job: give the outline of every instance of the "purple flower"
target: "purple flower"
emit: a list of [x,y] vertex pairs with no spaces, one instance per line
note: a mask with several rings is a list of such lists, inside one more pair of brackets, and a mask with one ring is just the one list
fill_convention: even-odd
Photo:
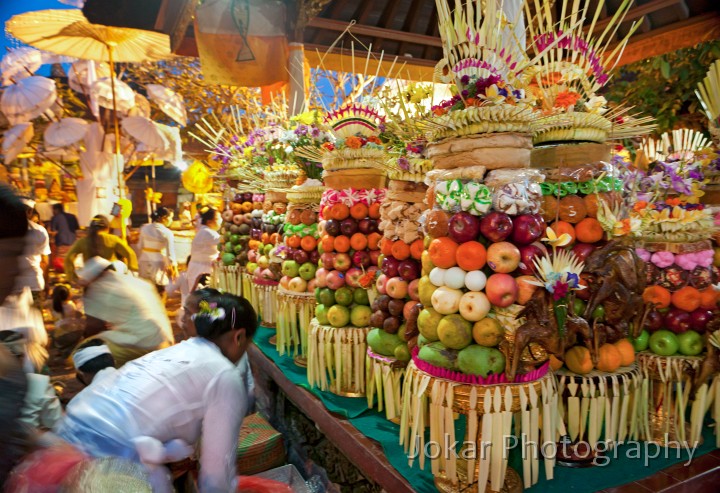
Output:
[[579,285],[579,277],[577,274],[573,273],[568,273],[566,276],[568,286],[573,289],[578,287]]
[[313,127],[311,130],[311,134],[313,138],[315,138],[319,137],[321,132],[320,131],[317,127]]
[[410,165],[409,160],[404,156],[400,156],[397,161],[398,165],[401,169],[405,171],[409,170]]
[[464,86],[468,85],[470,81],[470,77],[467,75],[463,75],[460,80],[461,84]]
[[469,95],[469,91],[467,90],[462,90],[461,93],[464,98],[467,98]]

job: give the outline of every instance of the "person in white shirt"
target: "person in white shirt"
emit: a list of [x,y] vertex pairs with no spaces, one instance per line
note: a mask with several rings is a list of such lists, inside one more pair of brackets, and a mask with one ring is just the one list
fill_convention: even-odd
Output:
[[191,244],[191,260],[187,268],[187,279],[188,287],[187,292],[194,291],[199,277],[204,274],[210,274],[212,269],[212,265],[219,255],[218,246],[220,238],[218,231],[220,224],[218,212],[212,208],[208,208],[201,211],[200,216],[201,220],[201,224]]
[[29,199],[23,199],[27,209],[28,221],[28,226],[24,254],[20,261],[20,266],[21,272],[16,283],[16,288],[18,291],[27,286],[31,291],[36,305],[40,302],[45,288],[45,272],[51,252],[48,232],[43,226],[31,220],[34,209],[35,202]]
[[159,292],[163,293],[171,279],[175,279],[178,275],[174,236],[168,226],[172,223],[172,213],[168,208],[158,207],[152,216],[153,222],[142,226],[140,230],[139,241],[139,275],[155,284]]
[[118,367],[149,352],[166,347],[174,343],[172,328],[163,303],[154,287],[147,281],[128,274],[119,273],[109,261],[100,257],[93,257],[86,262],[84,268],[77,273],[81,283],[86,286],[83,300],[86,316],[85,338],[95,337],[103,340],[109,347]]
[[240,426],[247,407],[248,398],[237,366],[257,328],[257,316],[248,300],[229,294],[219,294],[204,300],[193,321],[199,335],[171,347],[148,354],[103,377],[98,377],[69,403],[65,416],[54,430],[57,436],[85,453],[95,457],[114,456],[140,461],[152,472],[154,491],[170,491],[168,484],[160,485],[163,475],[156,474],[164,462],[189,456],[193,445],[200,443],[200,462],[199,493],[226,493],[237,490],[236,451]]

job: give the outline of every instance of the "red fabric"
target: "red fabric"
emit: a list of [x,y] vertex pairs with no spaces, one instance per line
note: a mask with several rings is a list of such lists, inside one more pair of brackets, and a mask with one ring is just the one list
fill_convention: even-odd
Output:
[[238,486],[237,493],[292,493],[290,486],[280,482],[261,478],[253,476],[238,476]]
[[68,473],[74,466],[89,458],[73,447],[68,445],[61,445],[37,451],[28,456],[13,472],[4,493],[55,493]]

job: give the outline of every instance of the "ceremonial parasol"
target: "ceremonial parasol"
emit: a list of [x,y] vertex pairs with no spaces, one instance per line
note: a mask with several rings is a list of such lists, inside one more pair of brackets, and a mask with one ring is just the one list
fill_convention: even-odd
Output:
[[182,97],[175,92],[164,86],[156,84],[148,84],[146,87],[147,93],[150,99],[157,104],[161,111],[178,123],[183,127],[187,125],[187,112]]
[[110,77],[110,69],[107,63],[97,63],[87,60],[81,60],[72,64],[71,68],[68,72],[68,85],[74,90],[81,93],[89,94],[90,87],[97,78],[101,78]]
[[131,116],[123,119],[122,124],[123,129],[134,139],[145,145],[146,149],[150,151],[164,151],[168,146],[168,141],[155,123],[148,118],[140,116]]
[[6,165],[11,163],[22,151],[27,144],[34,136],[33,124],[25,122],[27,123],[21,123],[10,128],[4,134],[2,145],[2,149],[4,157],[4,162]]
[[147,98],[141,94],[135,92],[135,104],[128,112],[128,116],[140,116],[144,117],[149,118],[151,114],[151,107],[149,102]]
[[135,93],[127,84],[117,79],[112,80],[108,77],[99,79],[93,83],[90,88],[90,97],[100,106],[106,108],[115,110],[125,115],[135,104]]
[[72,118],[68,117],[52,123],[47,127],[44,133],[44,142],[46,147],[66,147],[76,143],[85,137],[88,130],[88,122],[79,118]]
[[9,85],[34,74],[44,63],[42,54],[39,50],[29,47],[22,47],[10,51],[4,56],[0,62],[0,70],[2,73],[2,81],[3,85]]
[[41,115],[51,107],[57,99],[57,94],[55,82],[51,79],[38,76],[32,76],[21,80],[10,86],[5,89],[0,100],[0,108],[10,123],[15,124],[29,121]]

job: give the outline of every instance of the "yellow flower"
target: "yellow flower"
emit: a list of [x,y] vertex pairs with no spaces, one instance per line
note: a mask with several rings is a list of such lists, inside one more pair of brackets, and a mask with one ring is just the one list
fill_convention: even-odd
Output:
[[552,228],[547,227],[546,230],[546,237],[541,240],[548,243],[554,248],[568,246],[572,241],[572,237],[568,234],[564,233],[558,237]]
[[316,120],[317,116],[317,111],[312,110],[294,116],[292,119],[300,123],[305,125],[309,125],[313,124]]

